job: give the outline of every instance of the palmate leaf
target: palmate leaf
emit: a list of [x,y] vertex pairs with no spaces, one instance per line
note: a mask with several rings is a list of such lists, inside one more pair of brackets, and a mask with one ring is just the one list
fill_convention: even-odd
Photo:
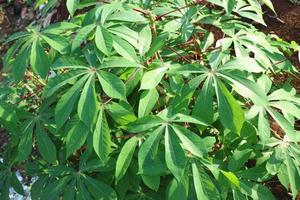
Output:
[[146,72],[143,77],[141,81],[141,85],[140,89],[152,89],[156,87],[159,83],[163,77],[165,73],[165,72],[169,69],[165,67],[162,67]]

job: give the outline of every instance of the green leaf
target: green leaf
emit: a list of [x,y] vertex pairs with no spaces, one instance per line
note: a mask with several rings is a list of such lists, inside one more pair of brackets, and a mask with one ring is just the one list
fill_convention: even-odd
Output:
[[148,187],[153,190],[157,192],[159,188],[160,182],[160,176],[151,176],[143,175],[141,176],[143,181],[147,187]]
[[127,125],[127,130],[132,133],[136,133],[146,131],[152,128],[162,125],[165,122],[160,117],[153,115],[148,115],[141,118],[140,118],[135,121],[128,124]]
[[79,94],[84,83],[87,80],[88,76],[88,75],[87,75],[83,77],[72,86],[59,100],[56,105],[55,110],[55,120],[57,127],[57,128],[61,128],[68,119],[71,113],[72,112],[77,99],[78,99]]
[[297,196],[300,188],[300,184],[299,177],[300,179],[299,172],[299,166],[295,165],[295,164],[292,160],[291,155],[290,157],[289,153],[287,149],[284,149],[285,164],[286,164],[287,173],[289,181],[289,185],[291,189],[293,197],[294,200]]
[[113,46],[115,50],[116,50],[118,54],[122,56],[126,59],[134,62],[138,60],[135,50],[128,42],[124,40],[117,36],[114,36],[113,39]]
[[236,0],[223,0],[224,7],[227,13],[230,14],[232,12],[236,2]]
[[166,127],[165,132],[165,151],[166,163],[168,168],[178,181],[181,180],[182,177],[184,173],[187,160],[185,154],[185,153],[180,145],[178,140],[172,129],[168,127]]
[[152,89],[143,91],[140,98],[139,102],[138,115],[140,117],[142,117],[150,113],[155,105],[159,97],[159,95],[156,89],[154,88]]
[[236,175],[234,173],[230,172],[228,172],[221,170],[222,173],[233,186],[240,188],[240,181]]
[[88,176],[85,177],[84,181],[87,187],[90,192],[96,199],[111,200],[117,200],[117,195],[116,193],[111,187],[104,183],[98,180],[92,178]]
[[100,67],[101,69],[112,68],[132,68],[130,67],[137,68],[142,67],[142,65],[138,63],[130,61],[124,58],[120,57],[117,58],[113,59],[112,59],[104,62]]
[[37,124],[36,129],[36,136],[38,147],[38,149],[44,159],[50,163],[55,164],[56,160],[56,149],[55,145],[51,140],[43,127],[39,124]]
[[280,126],[281,127],[288,138],[289,140],[297,142],[300,141],[300,138],[299,131],[296,131],[291,123],[285,118],[282,115],[270,108],[267,108],[267,109],[269,113],[272,117]]
[[211,180],[209,176],[208,176],[202,168],[200,172],[195,162],[194,164],[193,162],[192,166],[193,180],[196,193],[198,199],[209,200],[216,199],[216,200],[221,198],[219,193],[215,185]]
[[114,98],[120,99],[122,100],[126,100],[126,89],[125,84],[121,81],[119,77],[118,77],[112,73],[101,70],[97,73],[97,75],[103,90],[109,97]]
[[122,148],[117,160],[116,167],[115,175],[116,179],[116,182],[118,182],[122,179],[126,172],[130,164],[136,147],[138,142],[138,138],[137,137],[133,137],[126,141],[126,142]]
[[66,39],[66,38],[56,34],[45,33],[40,36],[50,45],[50,46],[62,54],[66,53],[68,49],[69,43],[68,39]]
[[66,141],[66,145],[67,151],[66,156],[67,158],[82,146],[85,142],[89,132],[89,129],[84,123],[77,119],[76,122],[77,123],[72,124],[72,125],[70,129],[67,134]]
[[[94,29],[96,25],[95,24],[91,24],[89,25],[88,25],[80,29],[77,34],[74,38],[72,42],[72,44],[71,48],[72,52],[78,48],[80,47],[80,46],[88,36],[93,30]],[[74,0],[70,0],[72,1]]]
[[71,16],[73,16],[79,4],[79,0],[67,0],[66,3],[67,8],[69,13],[70,13]]
[[231,171],[236,171],[240,169],[247,161],[250,157],[252,150],[253,149],[238,150],[237,148],[233,153],[233,154],[229,159],[228,165],[228,169]]
[[31,121],[29,121],[24,124],[24,128],[22,130],[22,136],[19,143],[18,148],[18,159],[19,161],[23,161],[27,159],[30,154],[32,150],[32,137],[34,125],[35,124]]
[[17,193],[18,193],[24,196],[25,194],[22,183],[19,181],[16,175],[16,173],[12,173],[11,176],[11,185]]
[[221,81],[217,80],[215,80],[215,87],[218,100],[218,109],[220,117],[220,119],[223,125],[227,128],[239,134],[244,122],[244,114],[240,106],[234,98],[229,92],[225,86]]
[[137,12],[131,11],[121,11],[119,12],[118,12],[109,16],[107,19],[107,20],[112,21],[117,21],[134,22],[144,22],[146,21],[144,17],[143,17],[139,14]]
[[73,80],[84,74],[84,71],[81,71],[77,70],[79,71],[74,71],[68,72],[61,74],[58,75],[54,77],[49,79],[47,84],[44,89],[43,97],[47,98],[53,95],[54,94],[62,87]]
[[138,41],[139,51],[140,55],[145,55],[148,51],[150,48],[152,40],[152,35],[151,30],[149,26],[146,26],[140,31]]
[[19,52],[19,53],[16,57],[14,61],[12,66],[13,74],[14,77],[16,82],[18,82],[22,79],[24,75],[28,64],[27,59],[28,61],[29,52],[29,48],[26,48]]
[[99,113],[96,125],[93,136],[93,146],[95,151],[99,157],[101,161],[105,162],[104,163],[108,160],[111,149],[112,144],[111,140],[110,131],[106,118],[104,111],[104,108],[102,107],[99,112]]
[[144,174],[144,172],[147,172],[147,168],[153,168],[151,167],[155,164],[149,165],[151,162],[148,161],[152,161],[152,163],[153,163],[157,162],[158,159],[157,156],[159,144],[161,140],[164,127],[162,126],[154,130],[141,146],[139,152],[138,151],[138,156],[139,172]]
[[214,111],[213,106],[213,102],[212,83],[212,78],[211,80],[210,78],[206,80],[197,98],[195,103],[195,107],[193,109],[193,116],[194,116],[208,123],[211,123],[213,120]]
[[254,58],[247,57],[243,57],[241,58],[233,59],[223,65],[222,65],[218,68],[221,70],[242,70],[254,73],[260,73],[266,70],[260,66]]
[[265,144],[270,138],[271,131],[269,121],[264,114],[264,112],[262,111],[259,112],[258,123],[258,134],[260,138],[262,143]]
[[262,185],[246,181],[241,181],[240,188],[241,188],[241,192],[246,195],[251,197],[254,200],[259,200],[264,199],[269,200],[273,200],[275,199],[271,192],[270,192],[268,188]]
[[95,34],[95,42],[98,49],[106,55],[108,55],[108,57],[111,53],[113,42],[113,40],[111,35],[105,28],[101,26],[97,26]]
[[109,114],[113,119],[115,121],[119,124],[121,125],[125,125],[136,120],[137,119],[132,109],[128,104],[124,102],[119,102],[121,103],[113,103],[106,106],[107,110]]
[[43,78],[45,78],[47,75],[50,68],[50,61],[44,49],[41,44],[39,39],[35,39],[33,43],[31,48],[30,63],[33,70],[37,73]]
[[88,79],[83,88],[78,104],[78,113],[79,117],[87,126],[91,128],[95,119],[97,110],[97,99],[96,95],[95,88],[94,76],[91,75]]
[[172,127],[174,131],[179,138],[182,143],[183,147],[190,152],[196,156],[200,157],[201,158],[208,153],[208,150],[204,140],[202,138],[191,131],[181,126],[177,125],[172,125]]
[[146,72],[143,77],[141,81],[141,85],[140,89],[152,89],[156,87],[160,82],[168,68],[164,67],[162,67]]

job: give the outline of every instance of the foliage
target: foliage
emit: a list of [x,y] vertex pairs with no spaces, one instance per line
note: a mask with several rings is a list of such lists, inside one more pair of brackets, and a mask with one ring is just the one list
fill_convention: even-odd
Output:
[[[290,61],[285,58],[283,51],[291,53],[300,49],[296,43],[290,44],[272,36],[261,33],[248,21],[254,19],[256,23],[264,24],[260,3],[256,0],[213,0],[192,2],[188,0],[158,1],[144,0],[119,1],[107,3],[90,2],[88,9],[77,13],[85,5],[76,0],[67,0],[67,7],[71,16],[70,20],[52,24],[46,28],[41,25],[28,27],[26,31],[14,34],[6,40],[11,46],[3,59],[6,75],[5,83],[0,89],[0,115],[1,125],[10,134],[10,142],[3,155],[3,160],[0,164],[0,199],[8,199],[8,191],[11,186],[20,194],[24,192],[14,173],[16,167],[25,165],[25,175],[40,177],[31,188],[32,199],[124,199],[179,199],[275,199],[265,183],[276,178],[296,197],[300,187],[300,133],[294,127],[295,121],[300,118],[300,98],[288,81],[283,85],[272,83],[273,75],[280,73],[297,73]],[[270,0],[262,1],[273,10]]]

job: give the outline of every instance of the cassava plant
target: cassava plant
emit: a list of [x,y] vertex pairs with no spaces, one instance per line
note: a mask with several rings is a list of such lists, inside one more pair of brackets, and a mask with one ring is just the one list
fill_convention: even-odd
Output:
[[[300,49],[296,43],[292,45],[277,38],[273,35],[266,35],[255,28],[255,24],[264,24],[260,0],[136,0],[105,2],[80,2],[76,0],[67,0],[66,4],[71,16],[69,20],[55,23],[45,27],[41,24],[32,25],[25,31],[11,35],[6,42],[11,45],[3,59],[5,73],[0,90],[0,120],[2,128],[9,134],[10,141],[1,156],[0,169],[0,199],[8,199],[9,188],[13,187],[16,192],[24,194],[23,187],[16,177],[15,171],[20,168],[25,176],[38,177],[31,187],[31,198],[45,200],[65,199],[70,200],[77,199],[130,200],[141,199],[164,200],[244,199],[265,200],[275,199],[268,186],[269,181],[278,181],[289,191],[293,200],[297,197],[300,186],[300,133],[294,127],[300,116],[300,98],[288,80],[282,85],[273,82],[275,74],[287,73],[297,77],[298,72],[282,51],[296,52]],[[273,10],[270,0],[262,0],[268,7]]]

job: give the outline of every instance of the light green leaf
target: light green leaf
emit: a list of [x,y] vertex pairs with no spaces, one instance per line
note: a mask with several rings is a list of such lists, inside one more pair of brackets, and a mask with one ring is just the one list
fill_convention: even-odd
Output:
[[120,57],[117,58],[113,59],[112,59],[104,62],[100,67],[101,69],[112,68],[137,68],[142,67],[142,65],[138,63],[130,61],[124,58]]

